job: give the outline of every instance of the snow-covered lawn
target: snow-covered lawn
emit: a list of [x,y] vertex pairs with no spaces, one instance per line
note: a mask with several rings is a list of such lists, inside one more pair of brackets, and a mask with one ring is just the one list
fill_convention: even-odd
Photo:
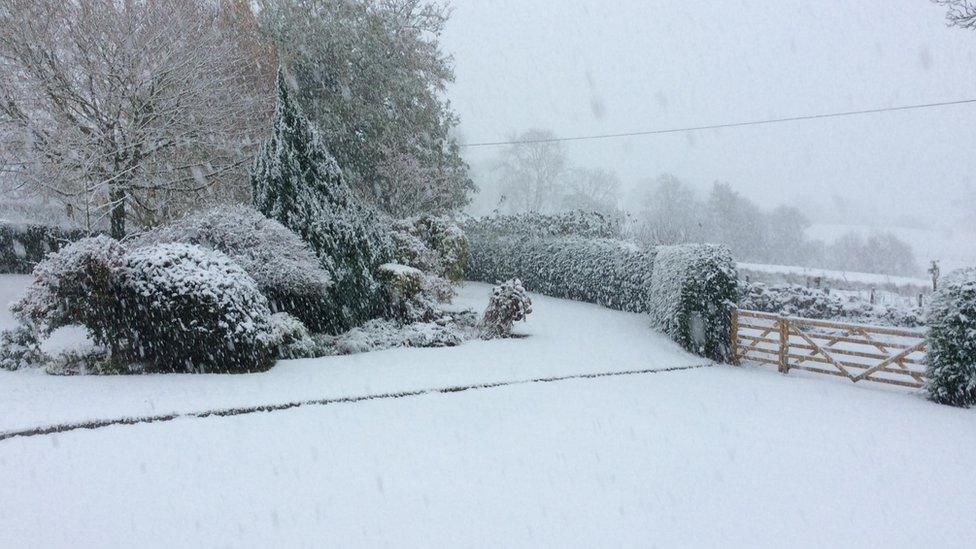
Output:
[[[530,384],[221,417],[104,428],[0,441],[1,546],[141,547],[208,546],[526,546],[803,546],[968,547],[976,537],[976,468],[976,412],[933,405],[914,393],[750,367],[716,366],[692,370]],[[259,404],[583,373],[671,367],[703,363],[647,329],[644,317],[535,295],[534,314],[523,330],[529,339],[468,343],[455,349],[402,349],[344,357],[284,362],[265,374],[241,376],[52,377],[38,372],[0,372],[0,431],[63,422]],[[466,285],[458,302],[482,308],[487,298],[487,285]]]
[[[57,377],[38,371],[0,372],[0,432],[68,422],[203,411],[212,409],[363,395],[587,373],[639,370],[705,364],[709,361],[689,355],[665,337],[650,330],[645,316],[608,310],[597,306],[533,295],[534,311],[527,322],[516,325],[516,332],[530,335],[523,339],[468,342],[457,348],[427,349],[397,349],[356,355],[306,360],[283,361],[266,373],[246,375],[177,375]],[[489,301],[490,285],[470,283],[463,287],[454,305],[482,311]],[[27,277],[0,277],[0,301],[9,302],[28,281]],[[12,319],[0,316],[0,328],[7,327]]]

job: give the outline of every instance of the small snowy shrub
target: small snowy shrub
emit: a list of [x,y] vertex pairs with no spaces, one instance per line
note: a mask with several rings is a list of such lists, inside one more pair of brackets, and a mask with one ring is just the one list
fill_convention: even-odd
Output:
[[47,358],[41,349],[36,332],[28,326],[22,325],[13,329],[0,332],[0,369],[11,371],[41,366]]
[[467,338],[463,328],[452,321],[421,322],[403,325],[396,321],[376,319],[336,337],[333,343],[338,354],[353,354],[400,347],[450,347],[458,345]]
[[44,259],[47,254],[58,250],[71,242],[76,241],[87,236],[86,232],[75,229],[66,229],[51,226],[28,224],[13,224],[5,223],[0,225],[0,273],[30,273],[35,265]]
[[54,330],[66,325],[82,325],[87,327],[95,339],[105,342],[114,341],[113,335],[117,333],[124,322],[118,292],[119,283],[118,274],[125,261],[125,250],[121,244],[107,236],[102,235],[77,241],[50,255],[36,266],[33,272],[34,280],[21,299],[11,307],[14,314],[21,323],[34,327],[42,337],[48,335]]
[[63,351],[48,360],[45,369],[48,374],[63,376],[88,375],[118,375],[142,373],[143,369],[141,364],[123,362],[112,356],[103,348],[90,348],[88,349],[75,349]]
[[724,246],[690,244],[686,245],[658,247],[654,268],[650,283],[649,310],[653,325],[662,331],[688,351],[721,362],[731,361],[731,319],[738,298],[737,275],[730,251]]
[[494,287],[486,310],[483,317],[481,327],[481,335],[483,339],[490,339],[510,337],[515,322],[525,320],[532,311],[532,302],[519,279],[512,279]]
[[968,407],[976,404],[976,267],[958,271],[945,278],[940,289],[935,293],[928,310],[928,376],[927,389],[931,400],[945,404]]
[[305,325],[297,318],[287,313],[276,313],[270,317],[270,338],[277,350],[279,358],[285,359],[314,358],[321,355],[319,346],[314,340]]
[[467,238],[459,226],[448,218],[429,216],[421,216],[397,221],[392,224],[394,248],[394,256],[397,262],[417,268],[427,273],[431,273],[455,282],[462,278],[467,260]]
[[251,277],[222,253],[184,244],[162,244],[137,249],[127,254],[122,271],[123,300],[127,314],[124,334],[136,358],[151,361],[157,369],[177,371],[236,372],[263,370],[271,365],[276,343],[270,325],[271,314],[266,300]]
[[190,215],[169,225],[144,233],[133,239],[132,246],[169,243],[192,244],[224,253],[252,277],[268,300],[273,310],[286,312],[298,318],[308,327],[318,331],[326,329],[323,320],[329,318],[327,294],[331,284],[330,275],[322,268],[316,255],[302,239],[281,224],[250,208],[225,206]]
[[440,316],[440,305],[450,301],[454,295],[454,289],[448,281],[435,275],[429,275],[415,268],[398,264],[384,264],[377,270],[377,278],[384,286],[386,297],[386,317],[403,323],[428,322]]

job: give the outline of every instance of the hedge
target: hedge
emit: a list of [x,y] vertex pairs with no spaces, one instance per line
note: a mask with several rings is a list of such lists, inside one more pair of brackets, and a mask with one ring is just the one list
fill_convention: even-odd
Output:
[[946,277],[930,303],[927,318],[929,327],[928,344],[927,390],[931,399],[939,403],[967,407],[976,405],[976,267],[957,271]]
[[[526,289],[550,296],[594,303],[618,310],[650,314],[653,325],[691,352],[719,361],[731,361],[731,318],[737,298],[737,276],[730,252],[724,247],[700,244],[644,249],[624,241],[608,238],[587,238],[579,236],[553,236],[525,231],[510,218],[502,217],[467,225],[469,256],[466,277],[472,280],[492,283],[520,277]],[[540,227],[539,223],[527,223],[528,227]]]
[[9,274],[30,274],[35,266],[50,252],[57,251],[65,245],[88,236],[86,231],[78,229],[69,229],[43,225],[2,223],[0,227],[0,273]]

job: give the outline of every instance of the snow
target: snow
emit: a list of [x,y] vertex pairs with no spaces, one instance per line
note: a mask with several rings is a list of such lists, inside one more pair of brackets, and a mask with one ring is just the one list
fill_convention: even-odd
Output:
[[537,384],[292,410],[227,418],[188,419],[159,424],[111,427],[0,443],[0,485],[16,497],[0,516],[4,538],[40,546],[394,546],[403,547],[460,546],[763,546],[966,547],[976,534],[971,458],[976,449],[976,415],[895,392],[879,391],[750,368],[715,367],[691,371]]
[[[9,544],[29,546],[121,547],[224,546],[566,546],[915,546],[966,547],[976,535],[972,458],[976,453],[976,411],[935,405],[916,393],[758,367],[713,366],[691,370],[536,383],[300,408],[230,417],[182,418],[163,423],[117,426],[0,441],[0,482],[8,501],[0,515],[0,530]],[[470,342],[450,349],[403,349],[310,360],[284,361],[267,373],[246,375],[170,375],[54,377],[36,371],[0,372],[0,432],[55,423],[284,402],[587,373],[706,364],[648,329],[647,317],[533,294],[534,313],[515,329],[528,338]],[[457,307],[484,307],[491,286],[469,283],[461,288]],[[9,300],[27,283],[27,277],[0,277],[0,299]]]
[[808,228],[806,232],[807,236],[824,241],[829,244],[835,241],[845,234],[852,232],[865,236],[875,232],[889,232],[911,246],[918,263],[927,268],[930,260],[939,260],[942,271],[946,272],[960,268],[976,265],[976,231],[964,224],[956,225],[952,230],[936,229],[921,229],[892,226],[876,226],[848,224],[827,224],[817,223]]
[[929,279],[847,271],[841,271],[793,266],[739,262],[737,266],[742,276],[746,271],[775,274],[782,273],[810,277],[818,277],[849,282],[858,282],[866,284],[889,284],[899,286],[918,286],[924,288],[931,288],[931,280]]
[[[664,336],[650,330],[647,316],[613,311],[596,306],[530,294],[535,306],[527,322],[515,324],[515,333],[530,335],[521,339],[467,342],[458,347],[430,349],[402,348],[354,355],[283,361],[266,373],[244,375],[172,374],[125,376],[57,377],[35,370],[12,372],[0,371],[0,432],[58,423],[208,410],[209,409],[413,390],[581,373],[676,367],[709,362],[686,353]],[[469,308],[480,312],[487,306],[492,286],[468,282],[460,290],[454,308]],[[29,277],[0,277],[4,294],[16,294],[9,287],[28,283]]]

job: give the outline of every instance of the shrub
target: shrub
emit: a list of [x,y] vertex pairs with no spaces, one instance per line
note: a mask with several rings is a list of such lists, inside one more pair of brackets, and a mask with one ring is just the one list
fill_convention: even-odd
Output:
[[51,226],[27,224],[0,224],[0,273],[18,273],[23,274],[30,273],[35,265],[41,261],[47,254],[58,250],[71,242],[79,240],[87,235],[85,231],[74,229],[67,229]]
[[45,259],[35,269],[35,280],[24,296],[13,308],[18,318],[44,336],[60,326],[75,324],[85,326],[96,344],[107,348],[109,357],[118,363],[147,362],[155,369],[226,372],[260,370],[270,365],[277,342],[271,331],[267,301],[247,274],[222,253],[184,244],[159,244],[127,252],[116,240],[101,236],[82,240]]
[[320,347],[311,336],[306,326],[297,318],[287,313],[276,313],[270,317],[270,337],[278,351],[278,358],[287,359],[314,358],[322,355]]
[[654,269],[650,280],[649,311],[653,324],[688,351],[721,362],[728,362],[732,360],[731,339],[732,316],[737,300],[737,276],[730,251],[723,246],[702,245],[658,246]]
[[843,320],[867,324],[909,327],[917,327],[923,324],[923,314],[920,308],[915,307],[875,304],[853,295],[846,296],[821,289],[792,284],[769,285],[757,282],[739,282],[740,295],[739,306],[744,309],[809,318]]
[[928,340],[928,374],[927,391],[932,400],[945,404],[968,407],[976,404],[976,267],[954,272],[944,279],[941,287],[935,294],[929,306],[927,317],[929,327]]
[[377,270],[377,279],[383,284],[387,305],[386,317],[403,323],[428,322],[440,316],[441,303],[449,302],[454,297],[454,290],[449,282],[435,275],[429,275],[415,268],[398,264],[384,264]]
[[270,366],[276,342],[270,326],[270,311],[266,300],[251,277],[222,253],[184,244],[162,244],[137,249],[127,254],[122,273],[122,298],[126,312],[124,335],[129,344],[128,349],[162,370],[212,372],[240,372],[262,370]]
[[49,335],[55,329],[69,325],[82,325],[87,327],[94,339],[105,342],[114,340],[113,335],[119,332],[123,318],[122,303],[118,292],[120,283],[118,275],[125,262],[125,250],[120,243],[106,235],[81,239],[50,255],[36,266],[33,272],[34,280],[21,299],[12,306],[13,313],[21,322],[36,329],[41,336]]
[[[524,214],[465,224],[469,241],[469,258],[467,276],[471,279],[490,283],[520,276],[526,289],[552,296],[594,303],[620,310],[650,314],[655,327],[662,330],[687,350],[718,361],[731,359],[730,344],[731,316],[737,297],[736,271],[727,248],[708,245],[690,245],[644,249],[623,240],[564,235],[577,226],[571,223],[557,224],[559,216],[536,216]],[[594,225],[584,222],[580,224],[581,234],[594,234]],[[524,220],[525,228],[510,220],[515,217]],[[553,223],[553,228],[546,229],[538,219]]]
[[553,214],[543,214],[535,212],[495,216],[469,220],[462,226],[466,233],[475,233],[486,236],[517,235],[525,237],[548,238],[552,237],[571,236],[590,239],[595,238],[620,238],[621,228],[618,221],[602,213],[575,210]]
[[262,293],[267,297],[272,310],[286,312],[296,317],[312,330],[326,330],[324,320],[331,317],[327,308],[332,304],[327,297],[331,282],[330,274],[323,269],[311,248],[294,233],[279,223],[250,208],[239,206],[235,207],[218,207],[204,212],[193,214],[171,224],[142,234],[132,239],[132,246],[168,243],[192,244],[224,253],[254,279]]
[[462,327],[452,322],[420,322],[403,325],[393,320],[373,319],[365,324],[335,338],[334,344],[337,354],[352,354],[401,347],[450,347],[458,345],[467,339]]
[[635,312],[646,312],[649,277],[653,269],[654,254],[622,241],[607,239],[588,239],[576,237],[530,238],[515,236],[488,236],[476,234],[470,236],[467,277],[473,280],[492,283],[519,277],[527,289],[551,296],[594,303],[620,310]]
[[428,216],[421,216],[397,221],[392,224],[394,248],[394,256],[397,262],[431,273],[455,282],[460,280],[463,276],[468,255],[467,240],[463,231],[457,224],[447,218]]
[[374,209],[358,200],[349,188],[335,159],[290,94],[280,70],[278,80],[278,102],[273,132],[256,158],[252,173],[253,203],[256,209],[298,234],[310,246],[333,281],[321,324],[328,332],[339,333],[380,314],[383,306],[381,287],[373,276],[376,267],[388,261],[392,255],[392,242],[389,229]]
[[0,332],[0,369],[13,371],[42,365],[46,358],[41,348],[36,332],[30,327],[22,325],[16,328]]
[[513,326],[515,322],[525,320],[532,311],[532,302],[519,279],[512,279],[494,287],[486,310],[481,323],[481,338],[486,339],[505,338],[511,336]]

